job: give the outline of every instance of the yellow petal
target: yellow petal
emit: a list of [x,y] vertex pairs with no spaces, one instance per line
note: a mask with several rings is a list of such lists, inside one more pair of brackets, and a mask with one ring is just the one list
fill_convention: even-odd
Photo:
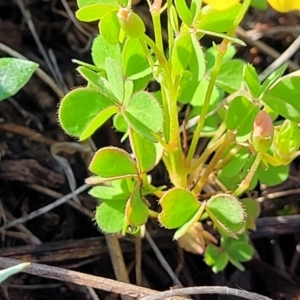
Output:
[[239,3],[239,0],[204,0],[205,3],[210,5],[213,8],[211,9],[222,11],[228,9],[238,3]]
[[268,0],[269,4],[276,10],[280,12],[286,12],[296,10],[300,10],[300,0]]

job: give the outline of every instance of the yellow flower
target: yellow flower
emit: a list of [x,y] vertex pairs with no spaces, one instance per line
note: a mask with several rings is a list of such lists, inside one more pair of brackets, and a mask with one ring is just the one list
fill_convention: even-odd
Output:
[[300,0],[268,0],[269,4],[276,10],[280,12],[286,12],[294,10],[300,10]]
[[208,0],[204,0],[205,3],[210,5],[212,9],[216,10],[221,11],[228,9],[233,6],[239,2],[239,0]]
[[[280,12],[286,12],[294,10],[300,10],[300,0],[267,0],[270,5],[276,10]],[[204,0],[205,3],[210,5],[213,9],[221,11],[229,8],[240,2],[239,0]]]

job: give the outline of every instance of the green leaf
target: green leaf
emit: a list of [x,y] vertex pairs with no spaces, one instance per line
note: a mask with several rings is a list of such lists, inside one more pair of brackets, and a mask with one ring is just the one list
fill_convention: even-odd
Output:
[[241,8],[241,4],[237,4],[226,10],[222,11],[212,10],[211,9],[203,10],[204,14],[199,21],[197,25],[196,25],[199,29],[212,31],[221,33],[222,32],[227,32],[232,26]]
[[260,164],[257,171],[259,181],[264,184],[268,186],[274,186],[279,184],[283,182],[288,178],[289,172],[289,166],[285,165],[279,166],[275,166],[269,165],[267,169],[263,168]]
[[[179,90],[178,101],[184,104],[190,103],[193,107],[202,107],[204,103],[206,93],[209,82],[205,77],[200,82],[193,79],[193,74],[189,71],[185,71],[181,77],[179,86]],[[210,101],[209,111],[215,108],[217,104],[221,98],[221,94],[219,88],[218,90],[214,85]]]
[[225,118],[225,122],[227,127],[232,130],[237,130],[236,137],[237,142],[241,143],[246,141],[249,137],[253,129],[253,123],[255,118],[260,110],[258,106],[255,105],[243,96],[238,96],[230,102],[229,107],[226,113]]
[[254,253],[253,248],[247,243],[239,242],[235,242],[237,243],[232,243],[230,246],[226,247],[226,252],[228,253],[230,261],[233,262],[235,261],[240,262],[245,262],[251,260],[252,257]]
[[176,240],[180,239],[182,237],[186,234],[193,224],[194,224],[198,221],[199,221],[204,211],[205,207],[205,203],[203,204],[201,204],[198,210],[194,215],[188,222],[184,224],[176,230],[176,231],[173,238]]
[[239,96],[235,98],[230,102],[229,107],[226,113],[225,120],[226,125],[228,129],[233,130],[237,129],[245,117],[245,114],[247,116],[249,109],[250,109],[255,105],[243,96]]
[[209,35],[223,39],[227,39],[229,41],[233,43],[235,43],[242,46],[246,46],[245,42],[242,40],[235,37],[230,36],[226,34],[213,32],[213,31],[198,29],[197,28],[197,33],[200,33],[204,35]]
[[130,80],[126,80],[124,83],[124,102],[122,102],[126,105],[129,101],[133,94],[134,86],[132,81]]
[[191,37],[192,44],[192,48],[190,62],[190,68],[194,76],[192,77],[198,81],[199,81],[204,77],[206,70],[206,65],[204,55],[202,48],[199,43],[199,42],[194,34],[192,34]]
[[[124,72],[124,76],[133,80],[141,78],[146,76],[150,74],[151,70],[149,67],[148,61],[145,55],[145,53],[140,40],[136,38],[128,38],[125,43],[122,50],[122,63]],[[134,79],[131,78],[135,75]],[[146,69],[148,71],[144,73]]]
[[94,21],[99,20],[107,14],[114,11],[118,11],[119,7],[119,5],[105,4],[90,4],[92,5],[85,6],[80,8],[76,13],[76,17],[79,21],[90,22]]
[[30,61],[20,59],[12,58],[1,58],[0,61],[0,101],[1,101],[14,95],[26,84],[34,72],[38,68],[38,64]]
[[211,219],[212,219],[215,225],[221,232],[225,232],[230,236],[235,237],[237,233],[244,229],[245,222],[246,216],[242,205],[240,201],[234,197],[228,194],[217,194],[209,199],[206,206],[206,211]]
[[253,128],[253,124],[256,117],[260,110],[258,106],[254,106],[248,113],[245,119],[243,120],[238,128],[236,135],[236,140],[238,143],[242,143],[246,141],[249,137]]
[[128,128],[128,124],[124,118],[122,114],[116,114],[113,119],[113,123],[114,127],[118,130],[117,131],[125,133],[126,131],[127,133]]
[[97,207],[95,217],[96,222],[99,227],[103,232],[108,233],[114,233],[121,232],[123,227],[125,216],[125,209],[127,200],[116,200],[114,201],[109,201],[104,203]]
[[171,229],[180,227],[189,221],[196,214],[199,209],[201,205],[197,199],[190,191],[180,188],[172,188],[165,193],[162,197],[159,202],[162,207],[162,212],[160,213],[158,218],[160,223],[166,228]]
[[241,148],[232,158],[222,169],[222,171],[226,177],[231,178],[236,176],[240,174],[245,164],[247,159],[249,156],[249,151],[245,148]]
[[283,77],[276,82],[273,86],[271,86],[268,92],[266,92],[262,99],[264,103],[268,106],[274,111],[286,118],[292,121],[296,122],[300,122],[300,88],[299,90],[300,82],[300,72],[295,72]]
[[[226,113],[225,120],[226,126],[231,130],[236,130],[248,117],[256,106],[245,97],[243,96],[238,96],[232,100],[229,105],[229,107]],[[252,130],[253,122],[250,125],[250,131]]]
[[125,111],[123,114],[124,119],[135,131],[139,133],[147,139],[152,142],[155,143],[157,142],[156,138],[152,135],[152,131],[139,120],[133,116],[129,113]]
[[153,95],[147,92],[141,91],[133,95],[129,102],[127,107],[125,108],[124,117],[133,128],[143,136],[151,141],[157,141],[151,134],[152,131],[157,133],[162,131],[163,121],[163,113],[160,104]]
[[30,262],[24,262],[26,263],[21,263],[11,267],[5,269],[0,271],[0,283],[1,283],[6,280],[10,276],[23,271],[25,269],[30,266]]
[[172,29],[176,35],[177,34],[179,33],[179,29],[178,14],[176,9],[174,5],[171,5],[169,12],[169,16],[170,22]]
[[247,217],[246,224],[246,228],[250,230],[255,230],[256,228],[255,220],[257,219],[260,214],[260,204],[255,199],[249,198],[244,198],[246,199],[241,199],[241,201],[246,211]]
[[277,69],[271,74],[269,75],[263,83],[262,86],[262,93],[267,92],[267,91],[271,85],[272,85],[283,75],[286,70],[288,66],[288,64],[284,64]]
[[253,97],[254,98],[258,98],[261,92],[261,87],[258,75],[255,69],[252,65],[248,64],[247,63],[244,67],[243,73],[245,82],[249,91]]
[[231,246],[236,243],[240,242],[247,243],[249,239],[249,237],[247,233],[245,232],[240,234],[239,234],[234,238],[229,236],[223,235],[221,237],[221,246],[224,250],[225,249]]
[[[181,77],[179,85],[178,99],[177,99],[179,103],[185,104],[190,103],[190,102],[194,96],[195,93],[199,85],[199,82],[193,79],[193,74],[189,71],[184,71],[184,72]],[[200,102],[203,103],[204,100]],[[203,99],[205,98],[203,97],[202,97]]]
[[109,84],[106,78],[102,77],[100,73],[95,72],[88,68],[83,66],[81,66],[77,68],[77,70],[83,78],[87,80],[90,86],[88,87],[95,89],[104,96],[109,99],[116,103],[118,102],[114,95],[112,93],[110,89]]
[[[198,85],[190,102],[191,105],[195,107],[202,107],[204,103],[207,90],[209,83],[209,81],[205,78],[203,78],[199,83],[198,81]],[[220,93],[216,87],[214,87],[212,93],[209,105],[209,109],[208,112],[215,108],[218,103],[220,99]]]
[[194,21],[196,19],[201,9],[201,1],[197,0],[191,0],[190,10],[191,14],[191,15]]
[[192,15],[187,5],[186,0],[175,0],[175,5],[180,18],[185,24],[189,26],[192,24],[193,20]]
[[216,246],[212,244],[210,244],[206,247],[204,256],[206,264],[213,267],[212,268],[212,269],[214,273],[217,273],[223,270],[227,266],[229,258],[228,259],[228,254],[225,252],[221,251],[221,249]]
[[77,4],[79,8],[86,6],[88,6],[94,4],[99,4],[112,5],[116,6],[120,3],[119,2],[118,0],[77,0]]
[[59,120],[63,129],[70,135],[77,137],[81,139],[86,138],[93,134],[95,130],[99,128],[111,115],[117,111],[117,110],[112,101],[111,101],[100,93],[94,90],[86,88],[78,88],[68,93],[61,101],[58,114],[59,116]]
[[174,45],[171,56],[172,72],[176,77],[176,75],[180,75],[184,72],[188,65],[190,61],[191,54],[193,47],[193,45],[191,39],[191,35],[187,32],[185,32],[181,34],[175,39]]
[[266,10],[268,8],[268,4],[266,0],[251,0],[251,6],[257,9],[264,10]]
[[[206,50],[205,55],[205,57],[207,65],[207,69],[211,69],[214,65],[218,55],[220,45],[214,45]],[[234,57],[236,53],[236,47],[230,44],[227,49],[226,53],[223,58],[223,63],[224,63],[230,60]]]
[[122,190],[112,186],[102,185],[100,186],[96,186],[92,188],[89,192],[90,195],[101,200],[103,202],[114,200],[126,200],[129,198],[130,194],[128,193],[126,193]]
[[107,42],[105,38],[101,35],[99,35],[94,39],[92,47],[92,58],[95,65],[99,68],[103,70],[105,70],[105,62],[107,58],[110,58],[115,61],[115,63],[121,66],[121,56],[120,47],[118,44],[114,45]]
[[243,69],[245,64],[242,60],[234,59],[224,63],[221,67],[215,84],[226,92],[230,94],[234,92],[239,90],[241,88],[243,81]]
[[146,223],[148,218],[148,206],[146,202],[142,197],[140,188],[141,188],[140,184],[138,183],[132,193],[126,205],[125,216],[126,216],[126,220],[130,225],[135,226],[140,226]]
[[223,236],[222,235],[221,242],[221,246],[228,255],[229,257],[229,261],[237,268],[242,271],[244,270],[244,266],[239,262],[244,262],[249,260],[252,258],[253,254],[253,249],[248,243],[248,235],[245,233],[243,233],[234,238]]
[[80,60],[74,59],[72,59],[72,62],[79,65],[80,66],[84,67],[92,71],[97,72],[104,75],[105,74],[102,69],[101,69],[97,67],[93,64],[91,64],[84,62]]
[[136,163],[125,150],[119,148],[113,147],[104,147],[97,151],[94,156],[89,166],[89,170],[99,176],[106,178],[121,176],[128,175],[136,175],[137,173]]
[[111,90],[117,99],[122,103],[124,99],[124,83],[123,78],[121,65],[110,57],[107,57],[105,61],[105,67],[107,74],[107,76],[110,87]]
[[161,152],[156,145],[158,145],[151,142],[138,133],[136,131],[132,130],[130,136],[131,134],[131,146],[137,162],[138,168],[140,173],[146,173],[154,168],[154,167],[159,161],[161,157]]
[[[218,174],[218,179],[226,186],[228,190],[235,190],[242,181],[243,180],[244,180],[246,176],[249,172],[249,170],[254,162],[255,156],[251,155],[246,159],[246,161],[241,172],[237,175],[232,177],[227,177],[227,173],[223,171],[223,168]],[[256,172],[252,180],[248,189],[246,190],[250,190],[254,189],[257,184],[257,172]]]
[[100,112],[98,114],[95,118],[93,118],[82,133],[80,137],[80,140],[85,140],[88,138],[99,128],[113,115],[117,113],[118,113],[119,109],[117,106],[111,106],[104,109]]
[[111,12],[113,13],[108,13],[104,15],[100,22],[99,27],[100,25],[100,31],[101,35],[105,38],[108,43],[113,44],[117,44],[119,41],[120,29],[120,25],[117,16],[115,12]]

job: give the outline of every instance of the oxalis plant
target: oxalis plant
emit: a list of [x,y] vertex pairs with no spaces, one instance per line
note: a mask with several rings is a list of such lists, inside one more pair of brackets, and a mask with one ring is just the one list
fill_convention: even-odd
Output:
[[[259,206],[254,199],[244,196],[260,182],[269,186],[278,184],[288,177],[288,164],[299,154],[300,134],[297,124],[300,120],[300,71],[283,76],[287,66],[282,66],[261,83],[254,67],[234,57],[236,51],[234,44],[244,46],[244,42],[234,36],[235,30],[243,18],[250,4],[250,0],[229,2],[226,7],[218,6],[218,1],[209,1],[210,5],[202,4],[200,0],[191,0],[189,6],[185,0],[148,2],[154,33],[153,39],[146,35],[144,21],[131,9],[131,0],[77,0],[79,8],[75,15],[81,22],[99,21],[99,34],[95,39],[91,49],[93,65],[78,61],[78,71],[87,81],[87,86],[73,89],[62,99],[59,109],[59,121],[66,132],[82,141],[87,139],[108,120],[112,118],[114,129],[124,134],[122,140],[129,139],[132,154],[116,147],[105,147],[97,150],[88,169],[95,175],[87,180],[95,185],[90,191],[91,195],[99,199],[100,205],[96,208],[95,219],[100,229],[106,233],[139,234],[149,217],[156,218],[161,226],[175,231],[174,237],[184,249],[204,255],[206,263],[216,272],[223,270],[229,262],[243,270],[242,262],[250,260],[254,250],[248,242],[248,230],[255,230],[255,220],[259,214]],[[149,173],[160,163],[164,164],[170,180],[165,186],[153,186]],[[201,47],[201,39],[206,36],[216,37],[221,43],[208,48]],[[164,45],[161,22],[162,13],[167,19],[167,45]],[[202,153],[196,153],[198,143],[203,136],[208,141]],[[158,199],[160,209],[156,212],[148,202],[149,197]],[[159,87],[155,92],[147,91],[151,82],[157,82]]]

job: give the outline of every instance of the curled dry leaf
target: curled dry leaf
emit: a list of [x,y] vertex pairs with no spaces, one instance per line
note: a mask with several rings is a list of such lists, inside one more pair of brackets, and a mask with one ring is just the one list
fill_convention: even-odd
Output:
[[202,224],[199,222],[195,222],[182,237],[178,239],[178,243],[180,247],[186,251],[196,254],[198,254],[202,255],[204,252],[206,245],[211,243],[216,244],[218,242],[215,237],[208,232],[209,231],[204,230]]

